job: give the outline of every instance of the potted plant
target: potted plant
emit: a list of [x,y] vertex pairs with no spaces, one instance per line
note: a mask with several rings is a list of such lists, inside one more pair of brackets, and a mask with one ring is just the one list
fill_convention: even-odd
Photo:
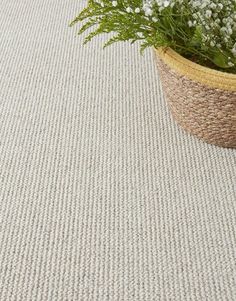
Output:
[[171,111],[177,123],[189,132],[206,141],[219,146],[236,148],[236,0],[230,0],[112,0],[88,0],[88,5],[80,13],[71,24],[83,22],[79,34],[91,28],[93,28],[85,39],[85,44],[95,36],[102,33],[114,33],[113,37],[108,40],[104,47],[118,41],[128,41],[132,42],[141,41],[141,52],[147,47],[154,47],[155,55],[165,95]]

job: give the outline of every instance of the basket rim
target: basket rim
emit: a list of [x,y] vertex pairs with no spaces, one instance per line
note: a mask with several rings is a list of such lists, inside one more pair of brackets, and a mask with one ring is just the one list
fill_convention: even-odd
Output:
[[202,66],[185,58],[172,49],[168,47],[159,47],[155,49],[156,53],[169,67],[173,69],[180,74],[200,83],[206,85],[211,88],[215,88],[223,90],[236,92],[236,74],[227,73],[209,68],[204,66]]

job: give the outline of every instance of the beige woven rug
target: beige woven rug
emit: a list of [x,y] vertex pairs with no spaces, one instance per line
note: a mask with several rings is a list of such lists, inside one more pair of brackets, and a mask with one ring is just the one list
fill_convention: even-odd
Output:
[[101,45],[105,40],[103,36],[86,47],[82,47],[82,38],[76,38],[76,28],[70,29],[66,26],[79,9],[79,0],[0,0],[0,301],[31,301],[152,301],[198,301],[236,300],[236,151],[223,149],[208,145],[184,133],[175,125],[168,112],[163,98],[152,53],[149,49],[142,58],[137,47],[126,44],[117,44],[103,52]]

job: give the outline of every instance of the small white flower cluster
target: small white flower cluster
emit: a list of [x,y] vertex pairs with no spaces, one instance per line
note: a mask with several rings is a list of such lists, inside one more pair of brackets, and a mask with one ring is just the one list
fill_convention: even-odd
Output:
[[132,8],[128,6],[126,9],[126,12],[129,13],[134,13],[139,14],[141,11],[139,7],[132,9]]
[[189,14],[189,19],[186,25],[191,28],[197,27],[201,27],[202,31],[202,42],[204,46],[213,48],[216,47],[219,49],[230,49],[232,55],[228,57],[228,66],[235,66],[231,59],[236,60],[236,0],[160,0],[144,0],[143,7],[144,12],[147,17],[151,17],[160,13],[165,9],[172,8],[177,12],[182,12],[184,8]]
[[157,5],[158,9],[159,13],[160,12],[169,7],[173,8],[176,4],[179,4],[181,6],[183,2],[183,0],[144,0],[143,10],[144,10],[146,16],[152,16],[154,12],[154,8],[153,10],[154,5]]
[[[189,26],[196,26],[200,24],[202,26],[204,35],[204,43],[209,46],[212,47],[231,49],[232,54],[236,57],[236,46],[235,42],[236,34],[236,0],[191,0],[189,4],[192,12],[192,20],[189,20]],[[228,64],[230,67],[234,66],[230,56],[228,58]]]
[[176,3],[172,0],[156,0],[156,2],[159,8],[159,11],[161,11],[166,8],[170,6],[171,7],[173,7],[175,4]]
[[145,2],[142,8],[146,16],[151,18],[152,22],[156,23],[157,22],[159,21],[157,17],[153,16],[154,11],[152,7],[152,4],[150,0],[147,1],[149,2]]
[[[149,8],[147,2],[145,7],[145,4],[144,6],[140,8],[141,7],[135,7],[133,8],[129,6],[128,5],[125,9],[127,13],[136,14],[140,14],[142,9],[145,11],[145,15],[148,16],[152,16],[153,11],[151,9],[149,4]],[[118,4],[119,3],[115,0],[113,0],[111,3],[113,7],[116,7]],[[157,18],[153,17],[152,20],[153,22],[157,22],[158,20]],[[101,3],[104,8],[104,5],[105,4]],[[151,0],[146,0],[149,1]],[[150,3],[151,5],[151,2]]]
[[148,0],[144,2],[143,9],[145,13],[146,16],[148,17],[153,15],[153,2],[149,0]]
[[[129,5],[126,9],[126,12],[129,13],[135,13],[139,14],[141,11],[142,10],[138,7],[137,7],[134,9],[132,9]],[[118,5],[118,1],[114,0],[112,0],[111,3],[111,4],[113,7],[117,7]],[[96,2],[99,3],[102,7],[106,7],[105,6],[103,2]]]

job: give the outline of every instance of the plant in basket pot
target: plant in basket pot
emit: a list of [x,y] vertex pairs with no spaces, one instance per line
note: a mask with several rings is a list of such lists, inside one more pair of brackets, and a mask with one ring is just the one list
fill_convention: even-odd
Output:
[[83,22],[79,34],[89,29],[89,33],[85,40],[85,44],[95,36],[102,33],[114,33],[104,46],[120,41],[140,42],[141,52],[148,47],[153,47],[165,95],[171,111],[177,123],[189,132],[210,143],[225,147],[236,148],[236,0],[106,0],[88,0],[88,4],[71,23]]

